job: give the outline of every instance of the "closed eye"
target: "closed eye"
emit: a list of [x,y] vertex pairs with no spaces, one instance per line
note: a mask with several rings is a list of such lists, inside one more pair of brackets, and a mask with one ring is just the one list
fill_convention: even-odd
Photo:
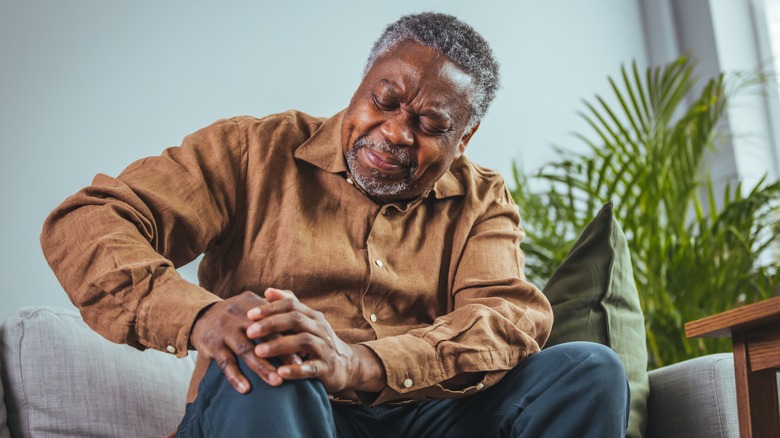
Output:
[[372,95],[372,99],[376,107],[381,110],[386,111],[391,111],[397,109],[399,105],[396,99],[389,99],[385,97],[381,97],[376,95]]
[[451,127],[448,123],[446,127],[442,121],[441,122],[422,115],[419,119],[419,125],[421,130],[428,135],[432,135],[435,136],[447,134],[451,131]]

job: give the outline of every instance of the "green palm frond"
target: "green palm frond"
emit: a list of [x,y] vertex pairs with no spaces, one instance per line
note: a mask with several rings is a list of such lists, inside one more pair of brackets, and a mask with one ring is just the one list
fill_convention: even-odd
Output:
[[775,207],[780,199],[780,183],[761,182],[747,191],[741,184],[726,187],[722,196],[716,195],[704,164],[705,155],[727,136],[719,129],[730,99],[724,74],[705,82],[695,100],[687,100],[697,84],[692,61],[684,57],[663,66],[641,71],[636,64],[622,68],[619,79],[610,78],[611,100],[597,95],[593,102],[585,102],[581,116],[592,130],[592,135],[574,135],[587,147],[587,153],[575,154],[558,151],[560,159],[543,167],[533,176],[544,183],[544,191],[530,191],[527,176],[514,167],[516,187],[513,195],[521,210],[528,239],[522,245],[528,256],[528,278],[545,281],[562,261],[575,238],[606,201],[615,200],[614,214],[626,232],[635,268],[634,272],[646,320],[651,366],[660,366],[709,352],[729,350],[729,340],[686,340],[683,328],[685,322],[770,296],[780,285],[777,260],[767,262],[761,258],[780,231]]

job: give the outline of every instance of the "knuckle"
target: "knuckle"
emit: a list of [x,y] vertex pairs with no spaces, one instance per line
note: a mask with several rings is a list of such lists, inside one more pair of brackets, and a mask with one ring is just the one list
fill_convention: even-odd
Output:
[[224,371],[230,367],[235,363],[233,359],[230,357],[222,357],[220,358],[215,358],[216,361],[219,368]]
[[203,335],[203,340],[206,344],[210,344],[213,343],[219,339],[218,331],[212,330],[210,330],[204,334]]
[[235,350],[236,354],[242,356],[252,351],[253,351],[253,347],[248,344],[242,343],[236,346]]
[[226,313],[233,316],[237,315],[241,313],[240,307],[235,303],[233,302],[229,302],[231,303],[226,304]]
[[264,301],[260,296],[255,293],[251,291],[244,291],[239,295],[240,301],[244,304],[241,307],[242,310],[247,310],[249,309],[244,307],[248,305],[250,306],[254,306],[260,303],[263,303]]
[[301,345],[307,347],[311,347],[314,343],[314,338],[313,334],[305,333],[301,335]]
[[286,311],[290,311],[294,309],[294,302],[291,298],[286,298],[280,301],[282,308]]

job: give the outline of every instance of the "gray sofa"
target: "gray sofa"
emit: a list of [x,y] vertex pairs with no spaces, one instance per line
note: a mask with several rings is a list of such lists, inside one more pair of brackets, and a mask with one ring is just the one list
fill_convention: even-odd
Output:
[[[126,346],[113,344],[91,331],[74,310],[41,307],[22,309],[0,325],[0,394],[5,402],[0,404],[0,438],[15,437],[160,437],[174,430],[183,413],[185,395],[194,360],[194,356],[182,359],[156,351],[140,352]],[[648,437],[738,437],[738,430],[732,354],[718,354],[703,357],[649,372],[651,392],[648,407]]]

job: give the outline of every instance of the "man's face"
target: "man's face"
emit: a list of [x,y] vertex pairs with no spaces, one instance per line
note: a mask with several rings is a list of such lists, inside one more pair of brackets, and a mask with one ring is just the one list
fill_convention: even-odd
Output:
[[472,78],[443,55],[430,48],[409,40],[401,43],[374,63],[352,98],[343,120],[342,129],[342,145],[350,171],[356,182],[369,194],[384,202],[414,198],[429,189],[447,171],[454,160],[460,157],[475,129],[465,132],[471,110]]

